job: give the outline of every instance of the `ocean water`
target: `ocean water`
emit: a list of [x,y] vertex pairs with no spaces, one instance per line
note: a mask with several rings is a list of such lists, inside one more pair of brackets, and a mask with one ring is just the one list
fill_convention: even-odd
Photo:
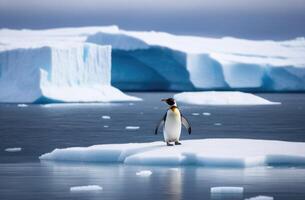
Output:
[[[97,144],[158,141],[163,139],[162,135],[154,135],[154,128],[165,112],[167,107],[160,99],[172,96],[174,93],[130,93],[145,100],[141,102],[127,103],[62,104],[30,105],[23,107],[19,107],[15,104],[0,104],[0,200],[21,199],[213,199],[243,199],[261,195],[274,197],[274,199],[305,199],[305,168],[301,167],[264,167],[243,169],[221,168],[210,168],[190,166],[174,168],[157,166],[133,166],[92,163],[40,162],[38,158],[41,154],[60,148],[75,146],[87,146]],[[305,141],[305,94],[257,94],[272,101],[280,101],[282,105],[254,106],[197,106],[178,104],[184,114],[192,124],[193,133],[189,136],[184,129],[181,140],[200,138],[248,138],[293,141]],[[231,196],[215,196],[210,194],[210,187],[229,186],[244,187],[244,193]],[[70,186],[99,185],[103,187],[103,191],[70,193]],[[148,177],[140,177],[135,174],[141,170],[152,170],[152,175]],[[12,152],[6,152],[5,148],[21,147],[22,151]],[[126,126],[141,127],[138,129],[125,129]],[[205,116],[201,113],[211,113]],[[215,122],[222,125],[215,126]]]

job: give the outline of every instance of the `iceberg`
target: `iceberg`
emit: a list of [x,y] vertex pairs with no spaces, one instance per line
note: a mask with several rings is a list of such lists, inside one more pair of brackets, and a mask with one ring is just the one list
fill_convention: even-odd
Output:
[[22,48],[0,52],[0,103],[37,103],[60,102],[100,102],[123,101],[135,101],[141,99],[126,95],[119,90],[111,86],[111,48],[108,46],[100,46],[92,44],[72,44],[68,45],[64,43],[60,45],[59,44],[34,48]]
[[113,68],[112,75],[113,78],[112,83],[119,88],[125,90],[207,90],[230,90],[263,91],[305,91],[305,39],[303,38],[287,41],[254,41],[227,37],[218,39],[213,38],[186,36],[179,36],[161,32],[146,32],[126,31],[120,30],[117,32],[101,32],[88,36],[87,42],[103,45],[112,45],[112,64]]
[[154,165],[175,166],[192,165],[199,166],[222,167],[238,167],[240,168],[262,166],[281,166],[285,165],[292,166],[301,166],[305,165],[305,143],[299,142],[293,142],[247,139],[200,139],[196,140],[187,140],[183,141],[181,146],[168,147],[162,142],[140,143],[116,144],[112,144],[96,145],[88,147],[75,147],[60,149],[56,149],[49,153],[44,154],[39,157],[40,160],[66,161],[87,162],[116,163],[123,163],[129,165]]
[[[111,64],[111,72],[106,66],[106,74],[91,74],[95,81],[98,75],[106,81],[110,81],[113,86],[123,90],[163,90],[167,91],[220,90],[267,91],[305,91],[305,38],[300,38],[284,41],[255,41],[228,37],[220,38],[215,38],[188,36],[180,36],[162,32],[146,31],[129,31],[120,29],[116,26],[99,27],[64,28],[41,30],[22,30],[0,29],[0,77],[2,81],[0,88],[8,80],[3,78],[8,68],[14,72],[16,76],[25,73],[32,73],[29,79],[36,80],[43,76],[47,75],[49,79],[60,72],[56,70],[51,73],[48,69],[56,69],[55,65],[61,65],[62,72],[74,70],[80,72],[90,65],[87,74],[103,67],[97,68],[97,64]],[[72,96],[75,101],[90,101],[95,98],[97,102],[104,98],[100,96],[100,92],[94,93],[95,87],[89,90],[86,84],[80,80],[76,88],[74,81],[79,79],[80,74],[70,73],[69,77],[64,72],[64,76],[73,84],[67,90],[69,94],[63,97],[56,92],[57,88],[42,90],[53,98],[65,101],[70,101],[68,96],[81,88],[85,88],[81,92],[88,94],[93,92],[92,96],[85,99]],[[41,90],[35,90],[28,94],[27,101],[32,100],[34,96],[40,96]],[[6,61],[14,58],[14,67]],[[111,57],[105,52],[110,52],[110,45],[112,49]],[[72,60],[77,67],[68,66],[65,64],[73,64]],[[40,69],[32,71],[34,64]],[[32,85],[31,81],[27,80],[26,85]],[[78,46],[76,51],[70,46]],[[52,62],[54,57],[58,57],[57,61]],[[15,85],[9,89],[17,89]],[[107,73],[108,79],[104,79]],[[63,82],[57,82],[57,86]],[[74,53],[78,51],[83,53]]]
[[[213,91],[208,91],[204,92],[184,92],[173,95],[177,102],[182,102],[187,104],[202,105],[267,105],[282,104],[279,102],[272,102],[256,95],[248,93],[235,91],[233,92],[225,91],[227,92]],[[209,115],[207,113],[203,115]]]

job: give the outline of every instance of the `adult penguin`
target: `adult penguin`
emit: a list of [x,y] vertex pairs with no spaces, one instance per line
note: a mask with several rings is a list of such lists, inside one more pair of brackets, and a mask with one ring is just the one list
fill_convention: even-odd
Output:
[[190,124],[186,118],[182,115],[178,107],[177,106],[175,99],[171,98],[166,98],[168,99],[163,99],[160,101],[165,101],[169,106],[168,110],[167,111],[162,119],[157,126],[155,130],[155,134],[159,133],[158,132],[158,129],[164,124],[163,132],[164,136],[164,139],[168,146],[172,146],[174,145],[170,143],[174,141],[175,145],[181,145],[180,141],[179,141],[181,133],[181,126],[184,125],[186,129],[187,129],[189,134],[191,134],[191,128]]

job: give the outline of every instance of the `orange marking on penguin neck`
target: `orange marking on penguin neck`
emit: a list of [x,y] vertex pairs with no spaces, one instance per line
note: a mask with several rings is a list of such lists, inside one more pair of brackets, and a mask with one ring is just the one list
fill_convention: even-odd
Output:
[[176,106],[171,106],[170,109],[174,112],[178,111],[178,107]]

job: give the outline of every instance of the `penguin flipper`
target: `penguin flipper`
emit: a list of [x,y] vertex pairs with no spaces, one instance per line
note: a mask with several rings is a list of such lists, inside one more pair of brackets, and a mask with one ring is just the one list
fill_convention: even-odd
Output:
[[191,126],[187,119],[182,115],[181,116],[181,121],[183,125],[188,131],[189,134],[191,134]]
[[155,135],[159,134],[158,133],[158,129],[162,127],[164,125],[166,118],[167,113],[165,113],[165,114],[158,124],[155,129]]

